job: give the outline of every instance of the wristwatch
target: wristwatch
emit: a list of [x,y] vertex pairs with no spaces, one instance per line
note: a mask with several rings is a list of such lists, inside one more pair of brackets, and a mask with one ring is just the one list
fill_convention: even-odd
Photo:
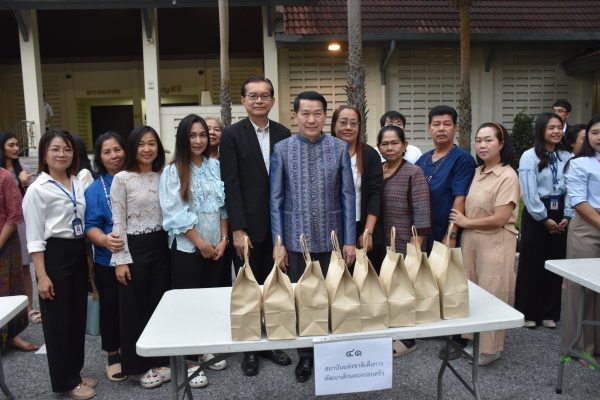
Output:
[[449,238],[452,239],[456,239],[457,235],[457,232],[453,231],[449,233]]
[[229,237],[227,236],[223,236],[220,238],[220,242],[221,241],[225,240],[228,245],[229,241]]

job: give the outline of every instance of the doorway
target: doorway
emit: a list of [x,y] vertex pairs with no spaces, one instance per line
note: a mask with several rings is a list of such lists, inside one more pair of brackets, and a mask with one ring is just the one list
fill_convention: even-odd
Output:
[[134,126],[133,105],[103,105],[101,106],[91,106],[92,137],[94,144],[98,136],[108,131],[114,131],[120,134],[125,142],[127,144],[127,139]]

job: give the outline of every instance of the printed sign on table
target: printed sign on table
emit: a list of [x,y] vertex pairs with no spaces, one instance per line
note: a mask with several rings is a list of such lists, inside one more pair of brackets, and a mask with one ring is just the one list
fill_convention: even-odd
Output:
[[326,337],[320,339],[315,339],[314,351],[315,363],[314,367],[315,373],[315,395],[324,395],[344,393],[362,392],[392,388],[392,337],[364,340],[338,341],[328,341]]

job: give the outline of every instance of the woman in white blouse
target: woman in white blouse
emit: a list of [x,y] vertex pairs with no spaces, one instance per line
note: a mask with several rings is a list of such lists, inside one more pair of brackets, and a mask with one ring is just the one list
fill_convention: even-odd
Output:
[[538,116],[535,125],[534,147],[524,152],[519,163],[519,178],[524,206],[521,223],[521,245],[515,295],[515,307],[525,315],[525,327],[533,329],[540,323],[547,328],[553,329],[560,318],[561,304],[561,277],[544,269],[544,262],[549,259],[564,259],[566,255],[567,228],[574,211],[565,202],[566,190],[563,168],[572,155],[562,144],[563,134],[563,122],[557,114],[543,113]]
[[40,307],[44,316],[43,327],[52,391],[77,399],[88,399],[95,396],[96,380],[80,376],[84,361],[84,353],[88,271],[83,226],[86,205],[83,186],[75,175],[78,169],[77,154],[75,144],[71,135],[59,130],[49,130],[41,137],[39,145],[39,176],[30,186],[23,199],[23,208],[26,224],[27,247],[32,256],[36,273]]
[[[163,225],[169,236],[173,284],[175,289],[216,287],[220,286],[223,267],[222,259],[228,243],[224,185],[221,180],[219,161],[208,157],[209,149],[209,129],[204,119],[191,113],[180,121],[177,131],[174,159],[163,171],[160,181],[160,201],[163,218]],[[203,370],[189,383],[193,387],[203,387],[209,384]],[[219,369],[226,368],[225,360],[211,367]],[[205,354],[204,361],[214,358],[213,354]],[[190,376],[198,367],[187,369]]]
[[[577,211],[569,226],[569,235],[567,243],[567,258],[571,259],[582,258],[600,258],[600,115],[595,115],[587,125],[585,138],[579,154],[568,163],[565,174],[568,192],[567,203]],[[575,338],[577,325],[577,317],[580,295],[580,286],[569,281],[567,285],[565,313],[561,336],[561,350],[564,354]],[[580,362],[586,364],[594,361],[581,353],[584,352],[592,356],[600,352],[600,327],[584,327],[582,338],[576,348]],[[588,289],[586,296],[587,312],[582,319],[589,320],[600,320],[600,295]]]
[[165,291],[171,288],[170,260],[167,244],[167,234],[163,229],[159,198],[159,184],[160,174],[165,162],[165,153],[157,132],[149,126],[143,126],[133,130],[129,136],[127,150],[127,163],[125,169],[114,176],[110,194],[113,214],[113,232],[117,233],[124,241],[124,248],[113,253],[111,259],[119,283],[121,362],[123,375],[140,375],[139,382],[144,388],[154,388],[170,380],[170,369],[160,365],[167,365],[167,360],[160,358],[147,358],[138,356],[136,352],[136,343],[138,339]]

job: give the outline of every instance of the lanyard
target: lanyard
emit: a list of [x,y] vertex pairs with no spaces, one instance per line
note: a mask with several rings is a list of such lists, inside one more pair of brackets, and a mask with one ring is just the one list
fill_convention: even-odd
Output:
[[105,183],[101,175],[100,178],[103,189],[106,199],[108,206],[111,212],[112,212],[111,200],[106,188]]
[[72,194],[72,198],[66,190],[55,181],[53,180],[48,180],[52,183],[62,191],[69,199],[72,203],[74,208],[74,213],[77,217],[76,198],[75,189],[73,181],[71,177]]
[[549,166],[551,171],[552,177],[553,190],[556,191],[559,183],[558,180],[558,161],[557,156],[555,152],[551,152],[553,153],[549,153]]

